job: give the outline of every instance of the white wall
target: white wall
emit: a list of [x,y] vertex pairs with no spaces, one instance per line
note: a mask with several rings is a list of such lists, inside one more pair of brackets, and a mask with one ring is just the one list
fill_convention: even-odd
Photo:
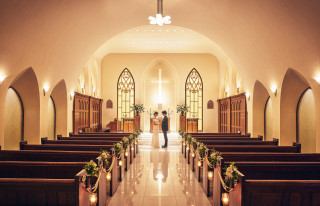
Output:
[[[218,128],[217,123],[218,119],[217,110],[217,100],[219,96],[219,62],[215,56],[208,54],[154,54],[109,54],[102,59],[101,68],[101,89],[102,97],[105,101],[103,107],[103,127],[112,120],[117,117],[116,111],[117,99],[117,82],[120,74],[124,68],[128,68],[133,75],[136,85],[136,92],[135,99],[137,104],[144,103],[144,98],[149,98],[144,95],[144,77],[148,69],[159,62],[161,62],[169,68],[176,82],[176,104],[185,104],[185,81],[190,71],[194,68],[196,68],[202,77],[204,88],[203,92],[204,92],[203,104],[204,108],[204,132],[217,132]],[[214,110],[207,110],[206,105],[209,100],[213,100],[215,105]],[[114,104],[114,108],[111,110],[106,108],[105,104],[108,99],[112,100]],[[172,109],[176,110],[175,106],[169,109]],[[148,115],[146,112],[144,115]]]

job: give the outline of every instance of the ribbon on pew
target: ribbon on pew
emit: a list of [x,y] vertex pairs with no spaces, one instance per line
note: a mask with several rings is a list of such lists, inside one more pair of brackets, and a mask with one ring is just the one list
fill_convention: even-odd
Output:
[[[218,171],[219,177],[222,185],[226,192],[227,190],[228,193],[234,190],[234,188],[231,188],[226,185],[221,175],[220,171]],[[239,175],[243,177],[244,176],[241,172],[236,169],[235,170],[238,174]]]

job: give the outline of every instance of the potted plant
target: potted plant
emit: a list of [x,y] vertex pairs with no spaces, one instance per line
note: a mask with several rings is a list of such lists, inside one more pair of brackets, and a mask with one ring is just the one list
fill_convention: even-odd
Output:
[[188,107],[187,109],[186,105],[177,105],[177,113],[179,113],[180,111],[181,116],[184,116],[184,113],[188,111]]
[[132,108],[136,113],[136,115],[139,116],[139,114],[144,112],[145,109],[143,104],[135,104],[135,106],[134,104]]

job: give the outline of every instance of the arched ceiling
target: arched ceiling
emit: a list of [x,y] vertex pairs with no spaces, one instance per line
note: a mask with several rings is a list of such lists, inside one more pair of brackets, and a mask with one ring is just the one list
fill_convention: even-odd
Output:
[[[122,32],[148,23],[148,16],[156,14],[156,0],[118,0],[114,1],[108,0],[31,0],[27,1],[15,0],[1,0],[0,5],[0,72],[4,72],[9,79],[31,65],[37,74],[40,86],[46,81],[53,85],[65,77],[67,84],[75,84],[81,70],[98,48],[117,34]],[[215,42],[231,59],[243,78],[244,82],[254,83],[257,78],[268,84],[272,81],[280,82],[283,77],[287,68],[291,67],[312,78],[316,70],[320,70],[320,26],[320,1],[316,0],[305,1],[297,0],[270,0],[266,1],[248,0],[237,1],[231,0],[164,0],[164,14],[172,16],[172,24],[198,32]]]
[[95,54],[95,58],[102,58],[109,53],[209,53],[213,54],[218,57],[225,58],[225,54],[223,50],[219,47],[210,39],[192,30],[185,28],[171,25],[167,25],[160,27],[157,25],[146,25],[132,28],[131,28],[113,37],[99,48]]

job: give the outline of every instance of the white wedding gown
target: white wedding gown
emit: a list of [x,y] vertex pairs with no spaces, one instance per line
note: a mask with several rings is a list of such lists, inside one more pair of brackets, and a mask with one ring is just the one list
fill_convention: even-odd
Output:
[[159,128],[158,123],[159,125],[159,120],[155,118],[153,120],[154,125],[153,126],[153,132],[151,146],[153,148],[160,148],[159,143]]

